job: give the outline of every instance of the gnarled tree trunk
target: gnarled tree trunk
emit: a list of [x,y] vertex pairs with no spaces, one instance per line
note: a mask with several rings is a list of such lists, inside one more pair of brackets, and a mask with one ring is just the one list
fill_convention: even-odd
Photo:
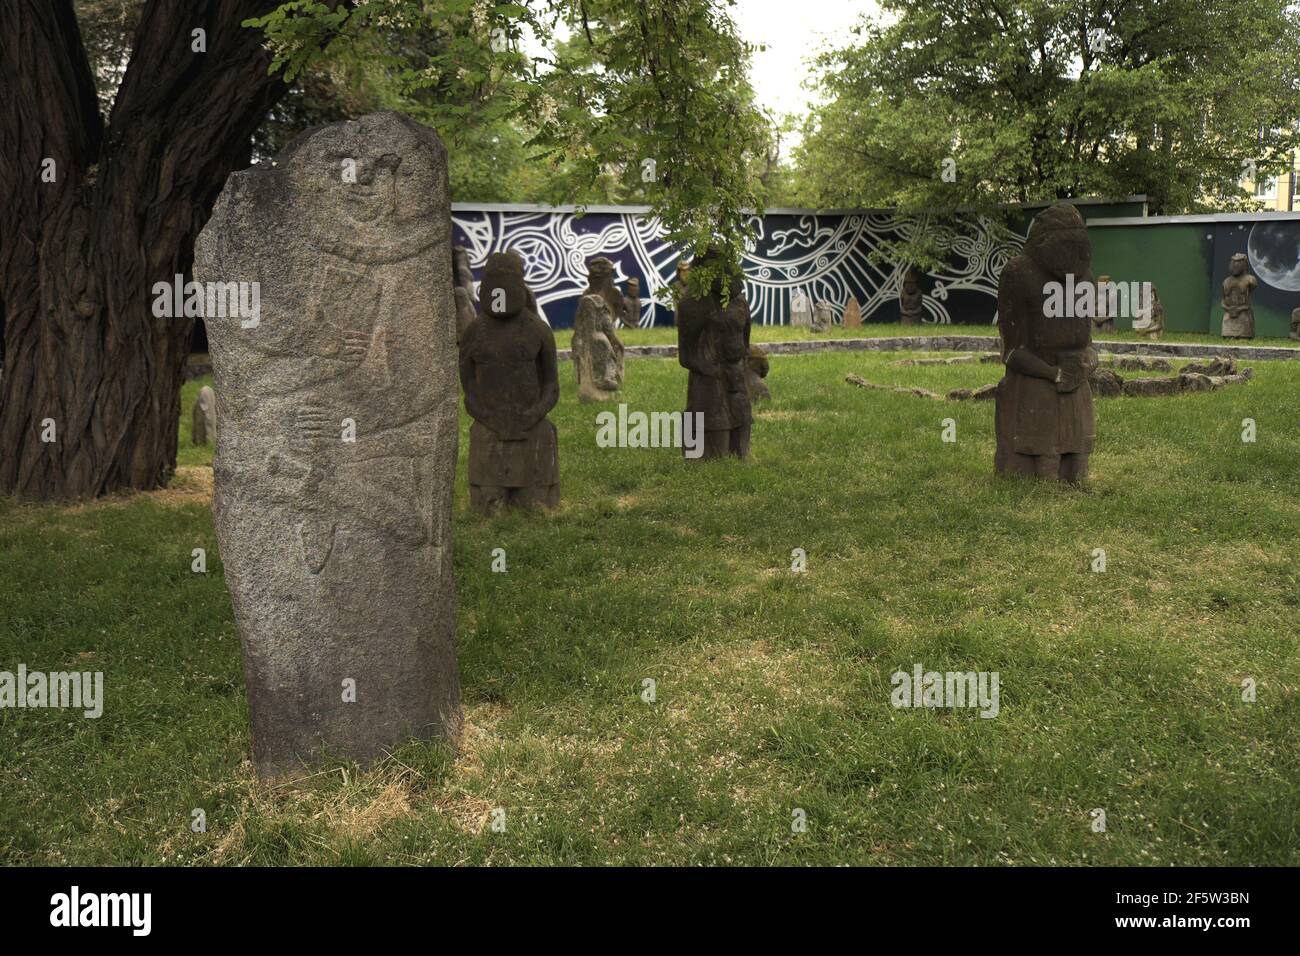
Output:
[[[260,32],[239,25],[276,7],[276,0],[150,0],[142,13],[126,74],[105,129],[96,104],[95,86],[70,0],[3,0],[0,4],[0,298],[0,492],[56,499],[95,496],[121,489],[152,489],[164,485],[175,470],[180,385],[192,319],[154,317],[152,285],[190,272],[193,243],[230,171],[248,164],[250,136],[287,87],[270,75]],[[206,52],[194,52],[194,30],[205,30]],[[53,159],[54,182],[41,179]]]

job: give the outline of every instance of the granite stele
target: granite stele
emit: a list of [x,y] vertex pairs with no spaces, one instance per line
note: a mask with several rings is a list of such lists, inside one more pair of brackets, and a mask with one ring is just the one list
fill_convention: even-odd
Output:
[[202,283],[258,283],[261,313],[207,319],[220,425],[215,456],[214,522],[243,651],[256,770],[265,778],[285,777],[324,757],[367,761],[413,736],[457,739],[461,722],[459,681],[454,646],[455,605],[451,517],[458,435],[456,319],[446,152],[434,131],[387,111],[308,130],[271,162],[231,175],[196,245],[195,278]]

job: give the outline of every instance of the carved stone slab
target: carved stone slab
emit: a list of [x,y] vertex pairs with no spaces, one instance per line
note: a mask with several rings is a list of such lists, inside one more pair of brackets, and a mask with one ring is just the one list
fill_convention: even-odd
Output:
[[861,307],[856,297],[850,296],[844,310],[842,321],[843,328],[856,328],[862,325],[863,319],[861,311]]
[[322,755],[367,761],[412,736],[457,738],[461,722],[459,682],[454,647],[455,608],[451,516],[458,433],[457,349],[446,151],[433,131],[392,112],[305,131],[276,160],[231,176],[196,244],[195,277],[200,282],[259,282],[261,316],[207,319],[221,428],[214,457],[216,529],[242,646],[256,768],[266,778],[287,775]]

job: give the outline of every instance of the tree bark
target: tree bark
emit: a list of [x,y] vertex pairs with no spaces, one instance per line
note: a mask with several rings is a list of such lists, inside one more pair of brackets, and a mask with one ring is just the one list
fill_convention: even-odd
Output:
[[[286,85],[266,72],[270,62],[259,31],[241,27],[241,21],[273,10],[276,0],[150,0],[142,14],[127,70],[105,130],[71,0],[5,0],[0,5],[0,88],[5,95],[0,131],[0,492],[56,499],[91,497],[125,489],[146,490],[164,486],[175,470],[180,387],[192,319],[153,316],[153,284],[190,274],[193,243],[230,171],[248,165],[250,137]],[[42,182],[42,161],[55,160],[56,181]],[[206,53],[192,50],[196,29],[205,30]]]

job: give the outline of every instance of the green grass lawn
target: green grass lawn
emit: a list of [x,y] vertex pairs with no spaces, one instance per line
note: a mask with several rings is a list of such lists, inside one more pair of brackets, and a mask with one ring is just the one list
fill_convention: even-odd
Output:
[[[170,490],[70,508],[0,502],[0,670],[103,670],[107,705],[98,721],[56,710],[0,710],[0,862],[15,864],[522,864],[1297,864],[1300,859],[1300,713],[1297,627],[1300,622],[1300,363],[1255,363],[1255,382],[1180,398],[1099,400],[1092,484],[1085,492],[994,477],[991,403],[943,403],[844,385],[844,374],[941,390],[994,381],[995,366],[896,367],[897,352],[772,357],[772,402],[759,407],[750,462],[685,463],[671,450],[597,449],[593,407],[577,404],[571,365],[561,365],[563,396],[552,417],[560,430],[563,506],[553,515],[480,518],[467,510],[465,417],[455,515],[459,656],[467,717],[462,750],[411,742],[369,771],[342,765],[273,789],[254,781],[238,642],[211,523],[209,452],[191,447],[183,415],[179,475]],[[1001,712],[892,709],[890,675],[919,663],[930,670],[998,671]],[[686,375],[673,360],[630,359],[624,398],[635,410],[679,409]],[[192,548],[209,549],[209,573],[191,573]],[[508,574],[490,573],[492,548],[507,549]],[[792,549],[807,550],[808,573],[791,574]],[[956,419],[957,442],[941,442],[941,419]],[[192,809],[206,811],[207,833],[190,832]],[[1258,442],[1241,442],[1241,421],[1256,420]],[[1089,570],[1094,548],[1108,552],[1105,573]],[[1105,809],[1107,832],[1092,832],[1091,809]],[[641,701],[643,679],[657,681],[655,703]],[[1242,702],[1243,679],[1257,681],[1257,701]],[[807,832],[791,832],[794,810],[807,812]],[[496,807],[506,809],[504,833],[488,824]]]
[[[857,328],[834,326],[824,333],[812,334],[809,329],[784,325],[754,325],[751,340],[758,343],[787,341],[812,338],[852,338],[895,337],[901,335],[934,336],[949,335],[985,335],[991,338],[996,337],[996,328],[991,325],[924,325],[912,327],[903,327],[895,323],[865,324]],[[1197,343],[1206,345],[1207,355],[1223,344],[1247,344],[1259,346],[1300,348],[1300,343],[1285,337],[1258,337],[1247,343],[1235,342],[1192,332],[1166,332],[1160,341],[1167,343]],[[676,329],[670,326],[658,326],[648,329],[619,329],[619,335],[626,345],[676,344]],[[1131,331],[1116,331],[1098,334],[1098,341],[1138,342],[1147,340]],[[568,348],[572,335],[572,329],[558,329],[555,334],[558,347]]]

